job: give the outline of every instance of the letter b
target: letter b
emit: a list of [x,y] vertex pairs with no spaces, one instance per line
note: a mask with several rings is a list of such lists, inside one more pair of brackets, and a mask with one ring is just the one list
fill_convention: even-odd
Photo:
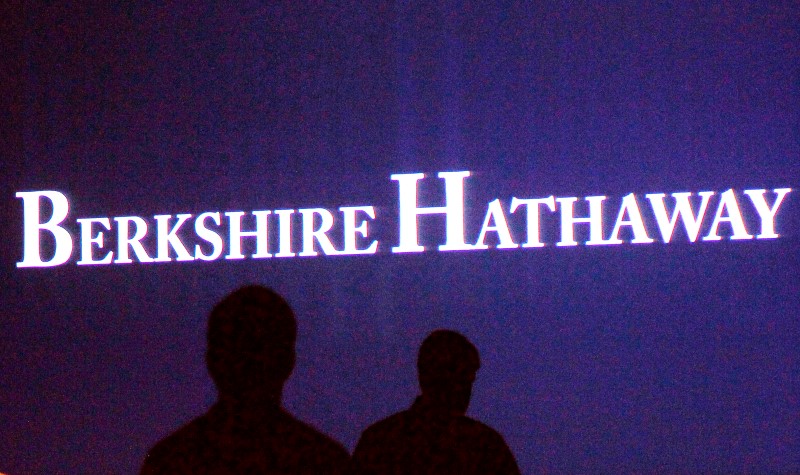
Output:
[[[57,191],[36,191],[32,192],[17,192],[15,197],[23,199],[23,230],[24,234],[23,247],[23,261],[16,263],[17,267],[48,267],[55,266],[65,263],[71,256],[73,244],[72,239],[68,231],[59,225],[67,216],[69,209],[69,204],[65,195]],[[40,235],[42,230],[49,231],[55,239],[54,256],[48,261],[43,261],[41,257]],[[53,212],[51,218],[45,223],[40,222],[40,197],[48,198],[52,202]]]

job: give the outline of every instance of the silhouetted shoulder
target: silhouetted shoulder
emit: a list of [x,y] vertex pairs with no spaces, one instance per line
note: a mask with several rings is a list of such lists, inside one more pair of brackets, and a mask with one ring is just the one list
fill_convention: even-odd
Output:
[[464,439],[471,439],[474,441],[471,446],[481,454],[480,466],[482,467],[481,473],[492,474],[519,474],[519,470],[514,457],[501,434],[490,427],[478,421],[462,415],[459,419],[465,433],[470,435],[466,435]]
[[210,474],[265,473],[298,474],[342,474],[348,462],[349,454],[341,445],[318,431],[281,410],[255,426],[245,421],[246,417],[221,417],[213,411],[191,422],[157,444],[149,452],[141,471],[142,475],[171,474]]
[[212,452],[213,448],[209,442],[208,416],[204,415],[192,421],[156,444],[148,453],[141,471],[141,475],[151,475],[173,473],[188,473],[194,467],[202,466],[206,459],[213,457]]
[[518,474],[519,470],[512,454],[501,435],[495,430],[480,422],[464,416],[444,416],[416,411],[412,409],[395,414],[372,425],[365,430],[354,452],[349,474],[405,473],[456,473],[460,475],[479,474]]
[[[322,433],[313,427],[295,418],[288,414],[284,413],[295,427],[285,433],[276,435],[280,437],[285,436],[287,441],[295,446],[301,454],[299,459],[311,462],[311,467],[319,467],[320,470],[313,473],[342,473],[350,458],[349,452],[338,442]],[[321,470],[326,467],[336,467],[336,471]]]

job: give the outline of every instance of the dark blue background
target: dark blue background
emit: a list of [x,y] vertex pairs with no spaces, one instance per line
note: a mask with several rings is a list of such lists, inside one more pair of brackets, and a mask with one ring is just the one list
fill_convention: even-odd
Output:
[[[477,344],[483,360],[469,414],[502,432],[525,472],[800,472],[798,270],[800,222],[797,191],[791,192],[778,215],[779,240],[687,243],[682,234],[669,244],[503,250],[395,255],[387,251],[396,243],[397,190],[390,173],[471,170],[467,186],[468,239],[476,239],[486,202],[496,198],[608,194],[614,204],[623,194],[800,186],[800,21],[797,2],[754,5],[750,2],[537,4],[373,3],[344,7],[244,2],[237,6],[62,6],[56,2],[21,6],[4,20],[12,36],[4,54],[2,300],[0,367],[0,472],[23,473],[134,473],[149,446],[207,407],[216,395],[203,365],[205,320],[210,307],[230,290],[250,281],[272,286],[287,297],[300,319],[297,367],[285,390],[285,406],[352,449],[364,426],[410,404],[416,392],[414,359],[421,339],[434,327],[458,328]],[[22,256],[22,207],[15,191],[61,190],[71,198],[71,218],[84,217],[375,204],[379,213],[371,232],[381,239],[381,254],[370,256],[203,262],[97,267],[14,268]],[[523,217],[514,215],[512,229],[524,230]],[[440,232],[436,217],[425,228]]]

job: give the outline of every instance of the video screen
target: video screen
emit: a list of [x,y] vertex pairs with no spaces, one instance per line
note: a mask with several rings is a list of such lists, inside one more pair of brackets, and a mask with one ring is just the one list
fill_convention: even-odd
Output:
[[798,10],[787,4],[638,3],[348,2],[242,2],[233,4],[26,3],[6,19],[13,39],[5,55],[6,124],[3,145],[2,344],[0,348],[0,473],[17,474],[138,473],[153,445],[212,408],[220,396],[209,372],[209,316],[216,304],[244,285],[264,285],[283,297],[297,317],[296,358],[279,395],[282,409],[353,452],[367,426],[412,407],[421,393],[418,359],[424,339],[437,329],[463,334],[480,356],[464,415],[500,433],[521,473],[790,473],[800,471],[800,318],[800,36]]

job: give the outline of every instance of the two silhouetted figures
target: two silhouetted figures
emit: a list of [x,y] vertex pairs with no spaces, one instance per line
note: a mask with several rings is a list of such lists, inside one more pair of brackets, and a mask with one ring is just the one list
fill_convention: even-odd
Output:
[[288,304],[274,292],[261,286],[249,286],[237,290],[214,307],[209,318],[206,359],[209,372],[218,390],[219,399],[207,413],[184,426],[151,449],[142,468],[142,475],[171,474],[434,474],[519,474],[512,454],[499,434],[490,428],[465,416],[475,376],[480,364],[477,350],[463,335],[447,330],[434,331],[423,343],[418,358],[419,379],[422,393],[410,408],[375,424],[364,432],[351,459],[340,444],[287,413],[281,406],[282,390],[295,365],[296,318]]

